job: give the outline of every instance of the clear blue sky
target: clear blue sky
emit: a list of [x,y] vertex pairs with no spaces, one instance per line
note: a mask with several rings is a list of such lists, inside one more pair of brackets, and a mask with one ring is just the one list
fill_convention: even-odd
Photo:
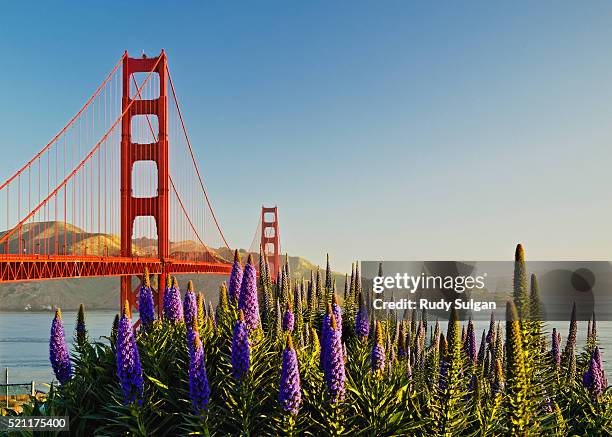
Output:
[[5,179],[40,149],[72,116],[126,49],[139,56],[143,49],[152,56],[165,48],[207,186],[231,245],[249,246],[262,204],[279,204],[283,249],[322,264],[328,250],[338,270],[347,270],[352,259],[511,259],[516,242],[525,243],[528,259],[612,259],[612,3],[608,2],[358,2],[201,2],[177,5],[134,1],[97,9],[83,2],[3,6],[0,48],[2,53],[0,123],[0,179]]

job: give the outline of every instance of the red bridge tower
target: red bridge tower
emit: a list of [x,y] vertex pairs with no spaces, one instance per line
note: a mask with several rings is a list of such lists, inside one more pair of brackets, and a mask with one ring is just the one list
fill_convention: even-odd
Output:
[[261,245],[263,248],[264,253],[267,257],[270,268],[270,276],[273,281],[276,281],[278,273],[279,259],[279,249],[278,214],[277,207],[266,207],[262,206],[261,221],[262,225],[261,238]]
[[[155,219],[158,237],[158,256],[162,264],[169,257],[168,192],[169,169],[168,160],[168,106],[166,72],[168,63],[163,49],[158,58],[131,58],[126,55],[123,62],[123,87],[122,108],[124,113],[121,124],[121,257],[132,257],[133,226],[135,218],[141,216],[150,216]],[[138,161],[152,161],[156,163],[158,176],[156,196],[147,198],[133,197],[132,182],[133,164]],[[159,98],[150,100],[143,100],[135,96],[131,106],[130,87],[133,73],[147,73],[153,71],[159,75]],[[133,143],[131,133],[132,117],[137,115],[152,115],[157,117],[158,125],[157,141],[147,144]],[[131,287],[131,276],[121,276],[121,307],[126,298],[134,307],[137,295]],[[157,306],[159,312],[162,308],[163,291],[166,275],[166,268],[162,266],[162,272],[158,277]]]

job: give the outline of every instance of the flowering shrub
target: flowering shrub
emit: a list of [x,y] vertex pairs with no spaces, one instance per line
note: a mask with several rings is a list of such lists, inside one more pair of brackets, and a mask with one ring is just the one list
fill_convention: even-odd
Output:
[[[42,404],[37,400],[25,414],[70,415],[73,435],[185,435],[193,433],[221,435],[536,435],[608,435],[612,429],[612,399],[603,368],[594,316],[589,326],[587,346],[582,351],[576,347],[577,325],[574,311],[564,349],[558,332],[548,333],[534,315],[539,307],[536,278],[531,277],[531,291],[521,247],[517,253],[513,301],[508,303],[505,327],[491,318],[489,330],[477,336],[471,321],[462,324],[453,310],[445,333],[424,314],[413,313],[407,321],[382,316],[368,307],[367,292],[356,266],[341,299],[336,296],[330,268],[312,275],[310,281],[291,282],[287,265],[280,271],[279,284],[273,284],[268,274],[257,276],[251,256],[243,268],[237,255],[228,285],[220,287],[218,304],[215,309],[190,287],[182,303],[177,281],[167,283],[162,319],[155,319],[147,280],[140,289],[141,326],[134,331],[127,304],[106,342],[92,342],[87,338],[84,314],[77,328],[80,345],[70,361],[59,310],[51,326],[50,357],[59,385]],[[259,270],[269,271],[263,261]]]

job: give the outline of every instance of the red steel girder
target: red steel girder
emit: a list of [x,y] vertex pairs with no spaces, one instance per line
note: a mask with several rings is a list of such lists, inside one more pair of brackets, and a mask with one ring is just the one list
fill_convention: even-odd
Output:
[[57,255],[42,256],[0,255],[0,283],[9,282],[44,280],[70,278],[141,275],[146,267],[151,274],[161,274],[164,270],[169,274],[229,274],[232,264],[210,262],[184,261],[170,259],[162,263],[158,258],[106,257],[86,256],[77,257]]

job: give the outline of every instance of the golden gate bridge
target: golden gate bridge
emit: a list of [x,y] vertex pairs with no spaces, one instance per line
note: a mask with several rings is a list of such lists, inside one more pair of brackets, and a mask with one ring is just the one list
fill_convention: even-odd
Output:
[[[120,276],[120,301],[136,306],[137,288],[132,288],[132,276],[140,276],[146,267],[163,285],[168,274],[228,274],[231,268],[231,250],[213,208],[196,161],[164,50],[156,57],[131,58],[126,51],[86,103],[58,134],[29,161],[0,186],[0,236],[0,283],[6,282],[104,276]],[[269,260],[272,277],[276,277],[280,249],[277,208],[263,208],[255,236]],[[163,286],[154,296],[160,312],[163,296]]]

